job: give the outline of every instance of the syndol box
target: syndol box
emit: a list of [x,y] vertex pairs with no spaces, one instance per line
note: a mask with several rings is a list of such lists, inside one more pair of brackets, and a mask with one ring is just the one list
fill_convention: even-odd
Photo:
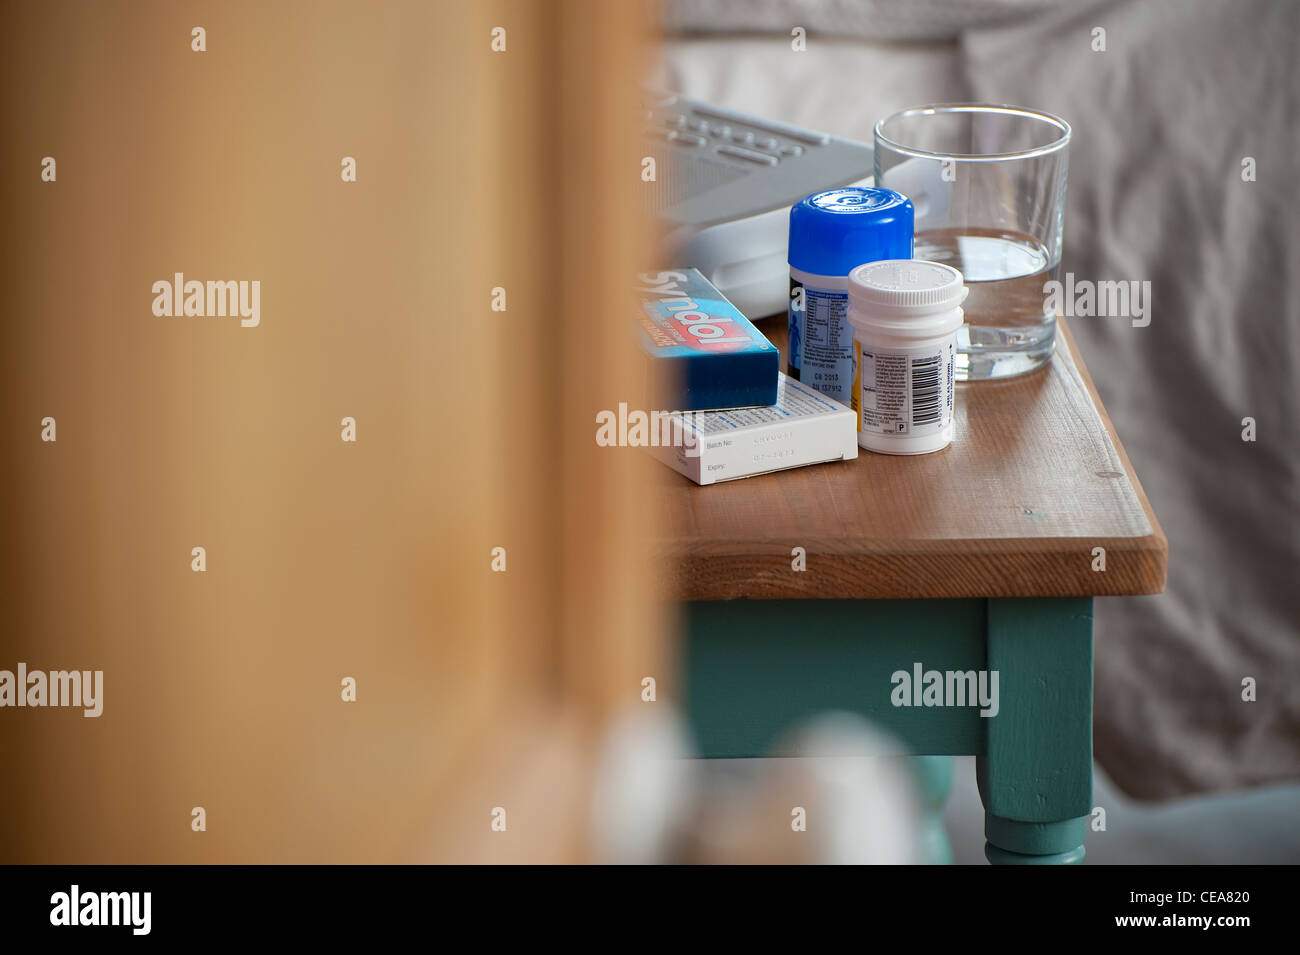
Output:
[[769,405],[775,403],[780,352],[696,269],[682,269],[638,275],[637,291],[641,300],[637,334],[642,351],[647,355],[647,400],[654,409],[666,411],[693,411]]

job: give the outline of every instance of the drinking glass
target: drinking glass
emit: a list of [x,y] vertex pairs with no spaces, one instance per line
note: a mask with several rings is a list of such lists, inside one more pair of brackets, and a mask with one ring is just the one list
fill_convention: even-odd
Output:
[[914,257],[946,263],[962,271],[969,291],[964,307],[966,321],[959,333],[956,377],[960,380],[996,379],[1027,373],[1049,362],[1054,347],[1056,315],[1044,286],[1057,278],[1060,264],[1070,128],[1061,118],[1027,109],[999,105],[953,104],[916,107],[890,115],[875,124],[875,183],[910,197],[915,209]]

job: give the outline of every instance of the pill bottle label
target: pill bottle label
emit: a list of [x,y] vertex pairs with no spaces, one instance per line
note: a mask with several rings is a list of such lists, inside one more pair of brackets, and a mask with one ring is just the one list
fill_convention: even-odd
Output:
[[790,284],[788,319],[788,352],[787,375],[795,380],[800,380],[803,331],[804,301],[804,288],[802,282],[791,277]]
[[824,285],[814,285],[791,278],[790,330],[790,375],[835,400],[847,405],[851,400],[855,358],[853,329],[847,318],[848,305],[847,278],[823,277]]
[[858,411],[859,431],[893,435],[924,436],[942,432],[952,422],[956,344],[954,335],[940,346],[931,344],[916,348],[884,348],[856,342],[859,387],[852,406]]

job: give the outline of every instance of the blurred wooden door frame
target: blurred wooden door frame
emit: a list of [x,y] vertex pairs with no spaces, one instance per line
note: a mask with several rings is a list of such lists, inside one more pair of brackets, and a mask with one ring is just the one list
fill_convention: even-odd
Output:
[[[648,535],[644,462],[634,450],[599,448],[594,441],[596,412],[631,398],[636,375],[623,316],[636,309],[629,278],[647,262],[648,237],[640,203],[639,88],[653,38],[649,6],[580,0],[488,5],[495,26],[504,26],[508,51],[486,82],[499,124],[492,149],[494,220],[502,225],[497,251],[508,266],[510,295],[507,380],[524,384],[514,391],[500,473],[508,477],[498,492],[506,507],[503,526],[528,529],[535,552],[549,558],[523,581],[515,604],[499,604],[506,630],[527,613],[538,632],[532,669],[520,674],[523,709],[503,698],[500,727],[472,743],[478,755],[466,763],[459,795],[479,828],[435,844],[431,855],[478,861],[580,860],[585,857],[593,761],[601,733],[621,711],[641,705],[641,680],[668,676],[662,605],[651,590],[645,545]],[[488,792],[518,794],[507,833],[492,832],[487,824]]]

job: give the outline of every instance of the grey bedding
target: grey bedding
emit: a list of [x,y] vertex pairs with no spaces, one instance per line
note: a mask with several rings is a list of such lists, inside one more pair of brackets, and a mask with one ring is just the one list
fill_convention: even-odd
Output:
[[[1143,328],[1119,318],[1074,318],[1071,325],[1099,391],[1170,541],[1169,587],[1160,597],[1097,600],[1095,756],[1127,794],[1152,800],[1300,777],[1300,222],[1297,218],[1300,170],[1300,5],[1285,0],[1141,0],[1061,6],[1029,0],[956,5],[935,1],[923,4],[759,2],[742,21],[732,3],[670,4],[669,23],[694,33],[669,39],[664,52],[662,84],[693,96],[868,141],[875,118],[906,105],[974,99],[1038,107],[1064,116],[1074,126],[1063,269],[1082,279],[1151,281],[1151,323]],[[806,51],[791,51],[790,29],[800,24],[809,32]],[[1257,681],[1255,702],[1242,700],[1242,680]],[[1241,439],[1246,417],[1256,421],[1256,441]],[[1243,181],[1243,159],[1253,159],[1255,181]],[[1105,30],[1105,50],[1097,51],[1097,27]]]

